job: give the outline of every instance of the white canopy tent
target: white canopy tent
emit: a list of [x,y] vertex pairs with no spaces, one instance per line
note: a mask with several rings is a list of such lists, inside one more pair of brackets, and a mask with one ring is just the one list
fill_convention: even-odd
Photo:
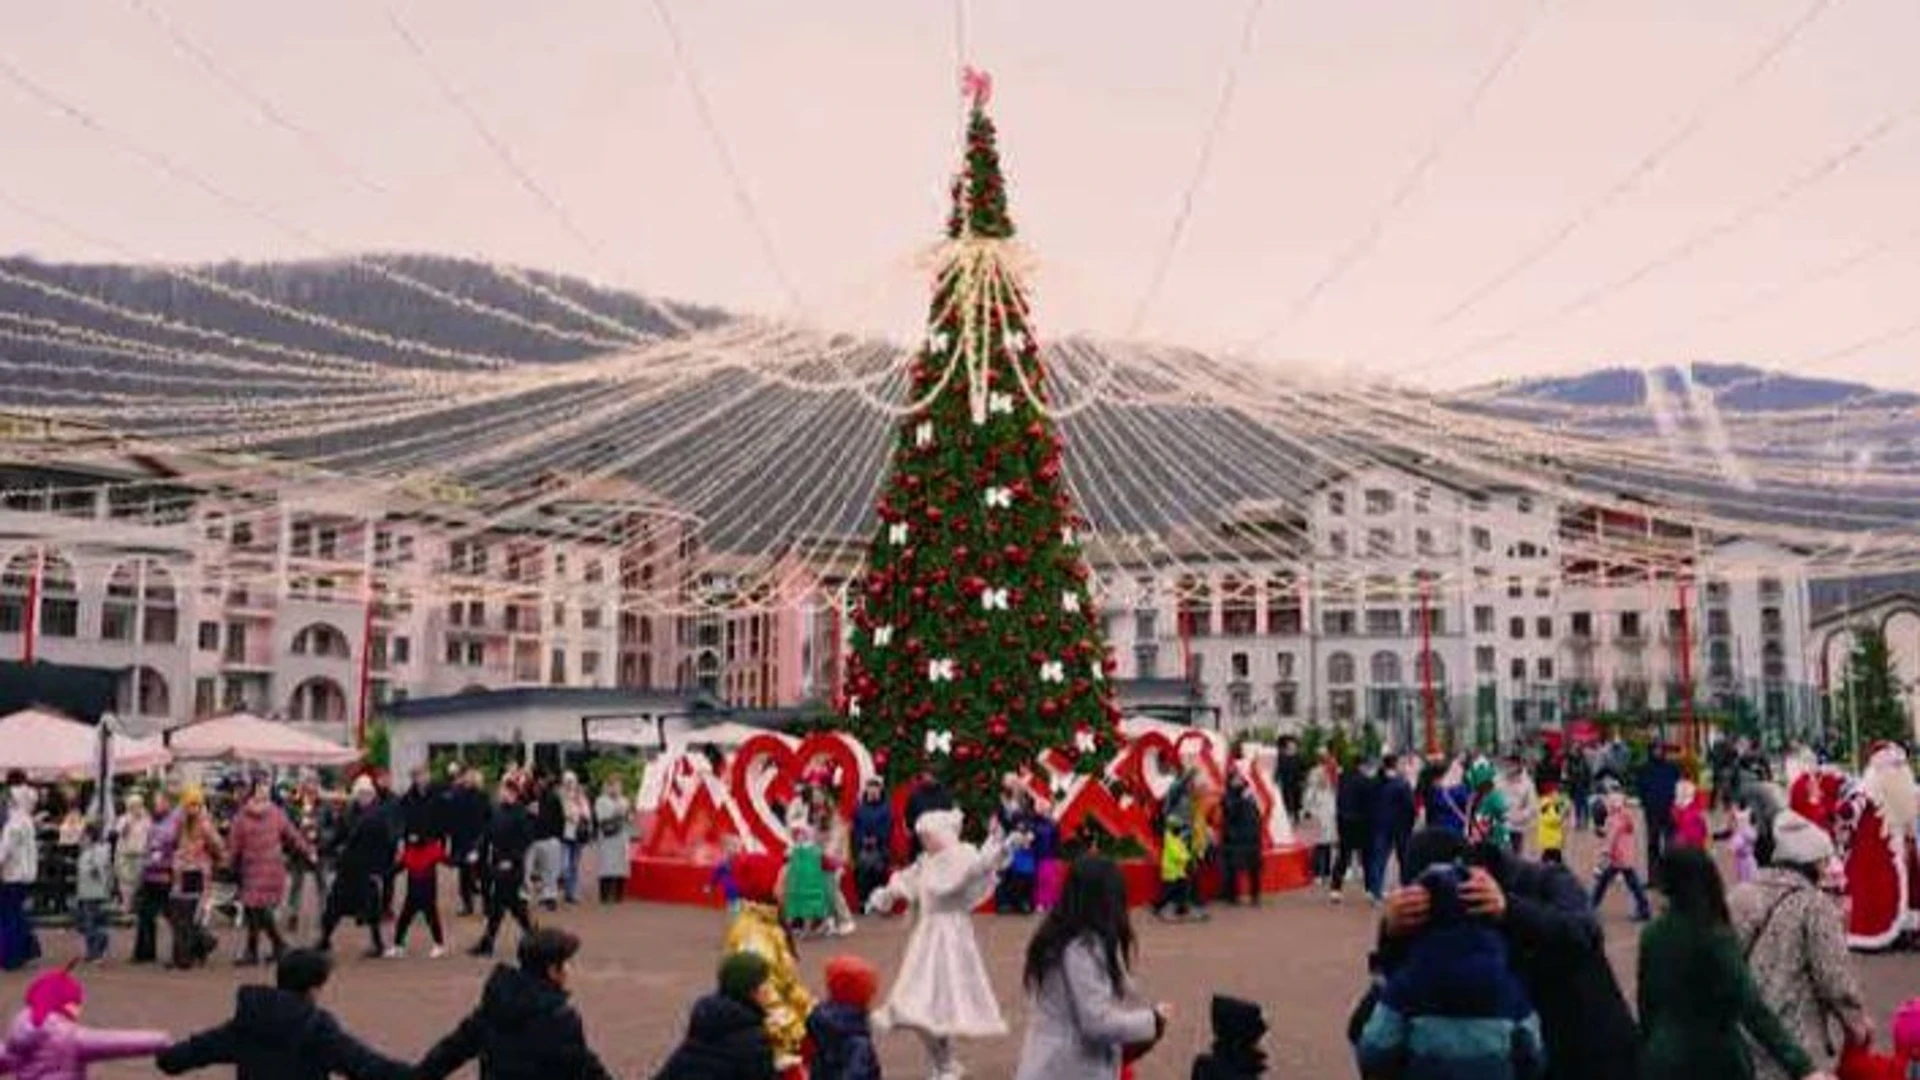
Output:
[[[101,766],[101,728],[76,721],[49,710],[29,708],[0,719],[0,771],[20,770],[35,780],[85,779],[96,776]],[[168,765],[172,755],[158,741],[111,733],[108,738],[109,770],[116,775],[139,773]]]
[[318,737],[284,723],[267,720],[245,713],[236,713],[176,728],[167,737],[167,746],[176,757],[185,760],[228,760],[287,767],[345,766],[359,759],[360,751]]

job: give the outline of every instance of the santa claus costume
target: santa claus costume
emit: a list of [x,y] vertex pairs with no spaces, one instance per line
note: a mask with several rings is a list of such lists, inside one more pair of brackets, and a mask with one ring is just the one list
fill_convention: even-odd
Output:
[[1789,781],[1789,808],[1831,835],[1834,827],[1834,817],[1848,786],[1848,779],[1844,771],[1832,765],[1822,765],[1810,749],[1802,747],[1789,756],[1787,766]]
[[887,1001],[874,1015],[877,1025],[912,1030],[926,1044],[933,1080],[954,1080],[965,1073],[954,1057],[953,1038],[994,1037],[1008,1032],[974,934],[972,912],[992,893],[1011,852],[1027,843],[1026,833],[997,834],[979,848],[961,841],[962,814],[956,809],[922,813],[915,826],[922,854],[868,899],[869,911],[885,911],[903,902],[914,907],[916,920]]
[[1903,748],[1883,741],[1873,745],[1860,784],[1838,804],[1835,827],[1844,856],[1848,904],[1847,935],[1849,947],[1857,951],[1879,951],[1893,947],[1906,934],[1920,927],[1920,856],[1916,856],[1913,829],[1920,812],[1920,791]]

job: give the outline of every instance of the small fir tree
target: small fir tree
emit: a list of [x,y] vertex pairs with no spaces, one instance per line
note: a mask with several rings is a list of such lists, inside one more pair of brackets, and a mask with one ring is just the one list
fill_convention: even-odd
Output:
[[1861,747],[1868,747],[1879,741],[1891,741],[1904,745],[1912,739],[1912,731],[1886,638],[1877,627],[1865,626],[1855,630],[1853,648],[1848,660],[1842,718],[1842,737],[1852,743],[1856,729],[1858,734],[1857,744],[1849,747],[1851,755],[1858,759]]

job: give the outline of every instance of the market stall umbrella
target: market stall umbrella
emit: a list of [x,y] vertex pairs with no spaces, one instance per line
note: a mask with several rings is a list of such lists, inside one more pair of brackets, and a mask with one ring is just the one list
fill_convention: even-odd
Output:
[[[100,759],[100,729],[44,709],[31,708],[0,718],[0,771],[21,770],[34,780],[48,780],[91,777],[98,772]],[[113,774],[138,773],[165,766],[172,759],[167,749],[156,741],[115,734],[108,742]]]
[[360,752],[296,729],[284,723],[266,720],[246,713],[236,713],[176,728],[168,734],[168,746],[175,757],[184,760],[231,760],[278,766],[340,766],[359,760]]

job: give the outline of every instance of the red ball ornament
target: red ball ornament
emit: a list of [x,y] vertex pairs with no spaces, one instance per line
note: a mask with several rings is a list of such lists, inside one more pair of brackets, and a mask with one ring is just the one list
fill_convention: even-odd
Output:
[[976,575],[970,575],[960,580],[961,592],[967,596],[977,598],[988,588],[988,581],[983,577]]
[[1039,420],[1035,420],[1026,429],[1026,436],[1031,440],[1038,441],[1044,439],[1047,435],[1045,424]]
[[944,514],[942,510],[937,506],[929,505],[926,509],[925,516],[929,522],[937,524],[943,520]]
[[917,603],[922,603],[926,600],[927,594],[926,588],[922,586],[914,586],[910,591],[911,598]]
[[1042,701],[1039,710],[1042,716],[1051,718],[1057,715],[1061,707],[1057,700],[1050,698]]
[[990,683],[989,688],[991,694],[997,698],[1006,695],[1007,689],[1004,680],[996,679]]
[[1043,630],[1049,625],[1049,617],[1043,613],[1037,613],[1029,617],[1029,623],[1032,628],[1036,630]]
[[996,739],[1003,739],[1008,735],[1010,730],[1008,722],[1004,715],[996,714],[989,718],[987,728],[989,735]]
[[1091,683],[1086,679],[1075,679],[1071,685],[1071,692],[1074,698],[1078,698],[1086,696],[1091,690]]

